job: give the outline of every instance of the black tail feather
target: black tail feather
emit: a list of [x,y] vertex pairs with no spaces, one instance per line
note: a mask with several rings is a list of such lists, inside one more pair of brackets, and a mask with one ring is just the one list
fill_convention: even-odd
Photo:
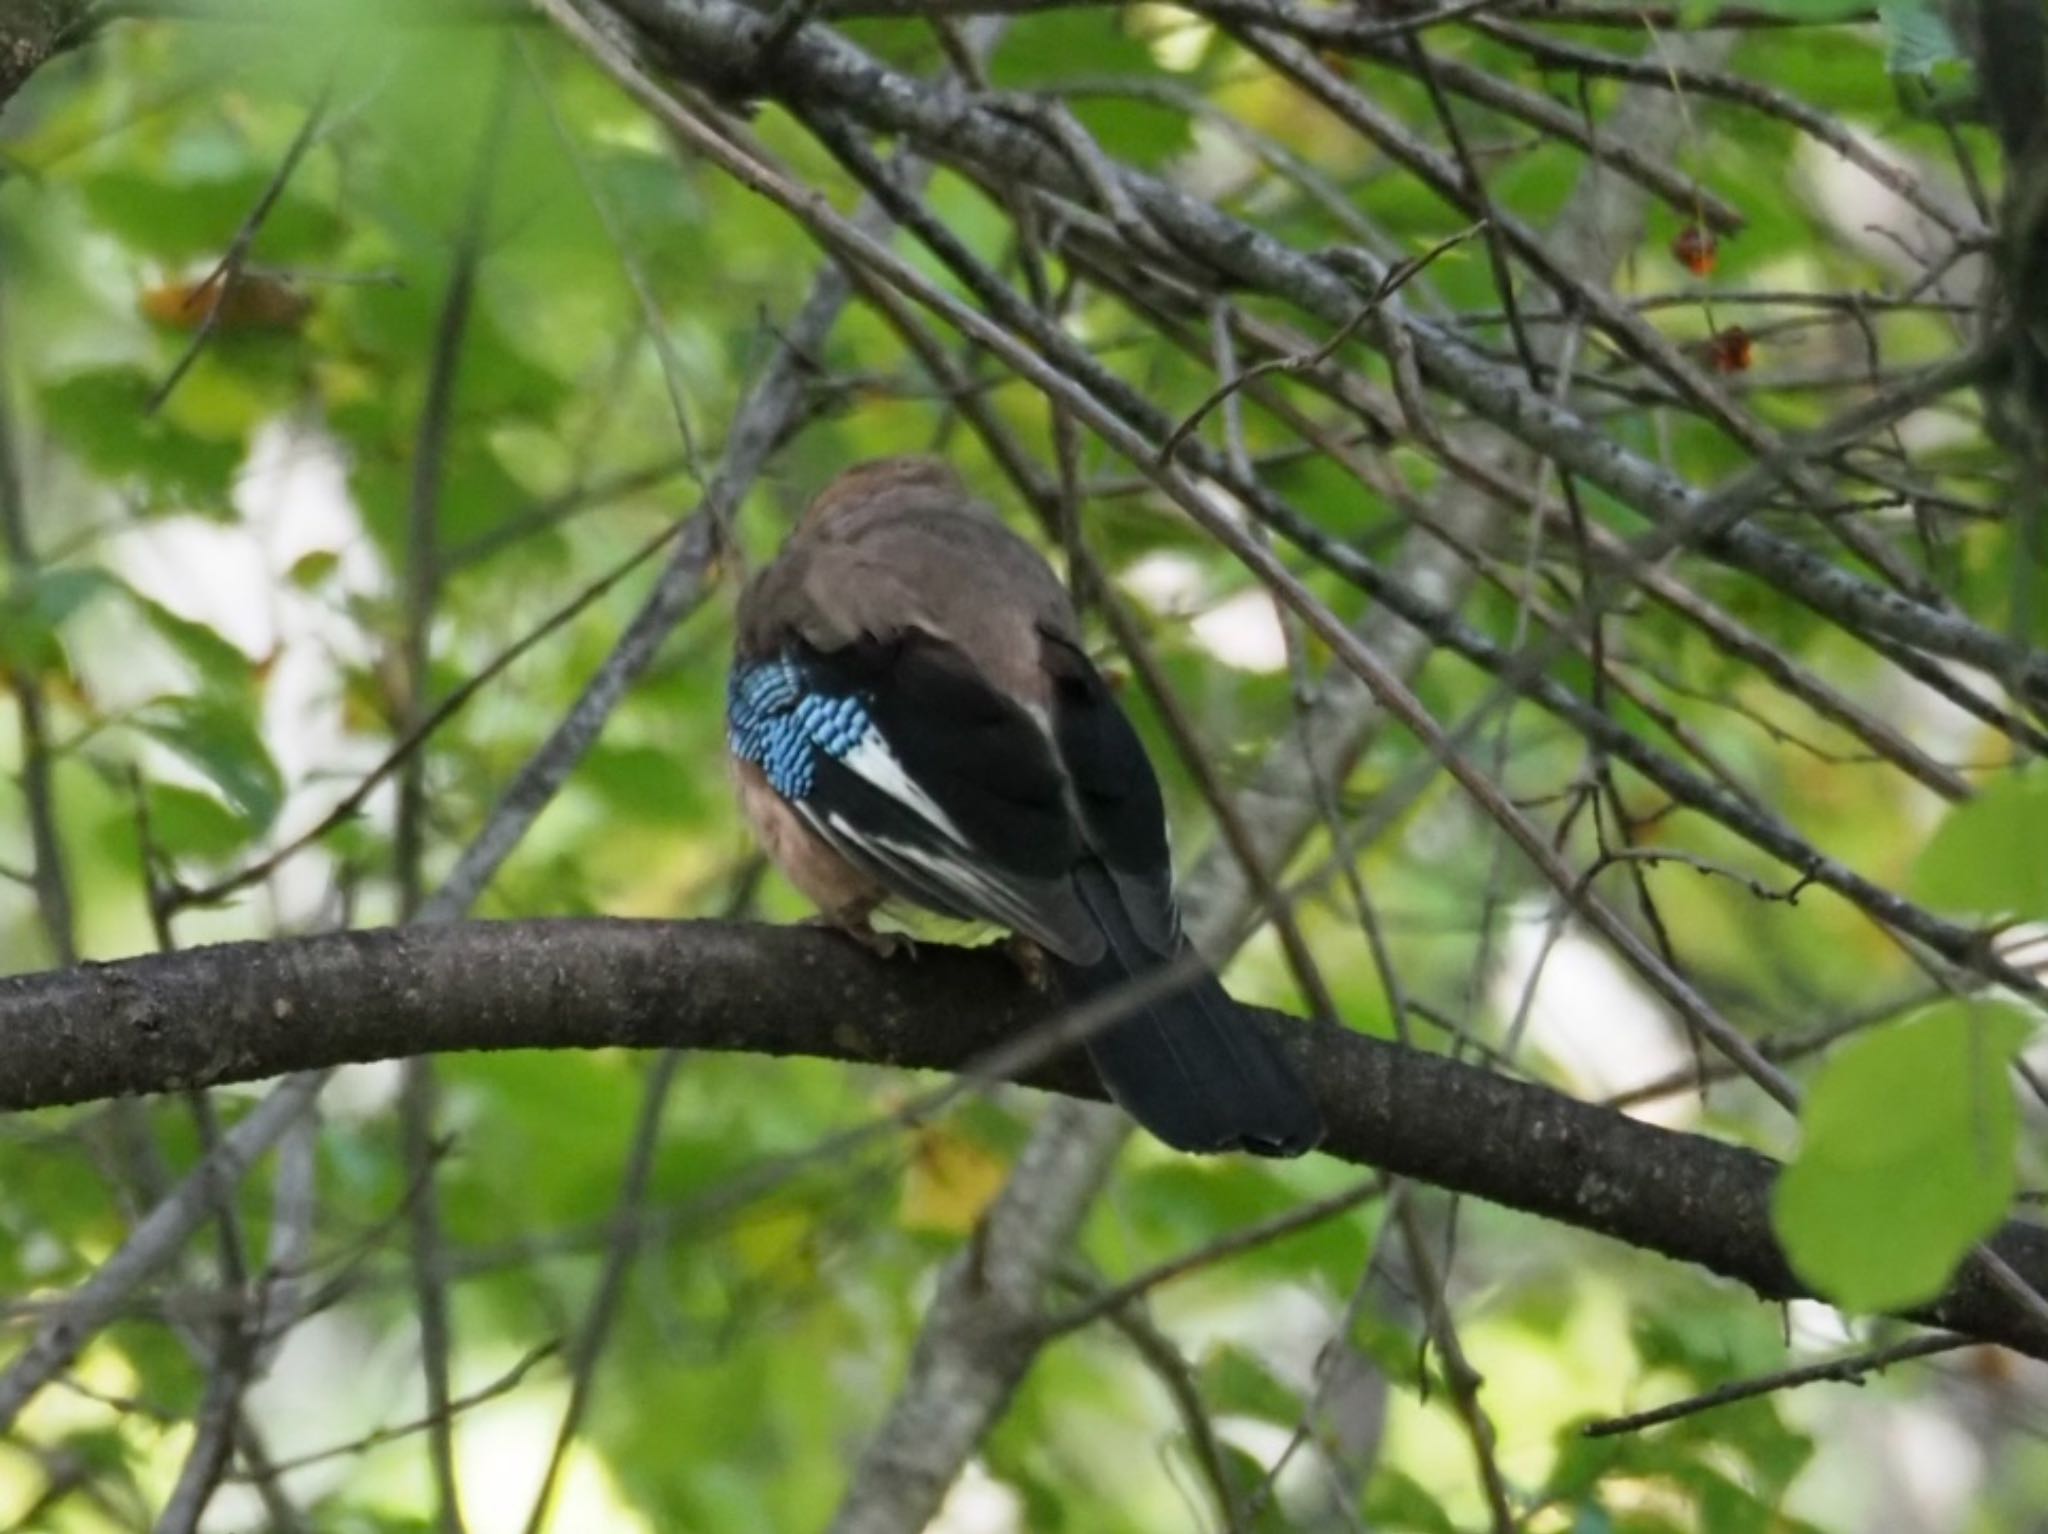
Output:
[[1146,994],[1145,978],[1170,964],[1196,965],[1185,945],[1179,956],[1155,955],[1139,940],[1117,898],[1099,899],[1085,874],[1081,891],[1109,937],[1105,957],[1087,966],[1052,960],[1062,994],[1071,1005],[1128,991],[1146,998],[1090,1037],[1087,1051],[1114,1100],[1157,1138],[1176,1149],[1194,1152],[1246,1151],[1267,1156],[1296,1156],[1316,1147],[1325,1132],[1319,1109],[1280,1048],[1203,967],[1191,967],[1185,982],[1162,994]]

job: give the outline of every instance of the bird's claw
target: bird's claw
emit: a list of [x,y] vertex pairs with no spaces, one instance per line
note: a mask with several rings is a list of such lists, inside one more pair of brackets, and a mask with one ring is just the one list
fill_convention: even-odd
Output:
[[868,926],[856,929],[847,929],[848,935],[872,953],[885,960],[904,958],[915,960],[918,956],[918,945],[915,939],[903,932],[883,931]]
[[917,958],[917,942],[906,933],[880,930],[871,925],[865,912],[832,914],[821,913],[805,919],[804,925],[821,927],[841,933],[878,957],[887,960],[903,957]]
[[1004,940],[1001,946],[1005,954],[1016,967],[1034,991],[1047,992],[1052,989],[1052,975],[1049,961],[1044,948],[1030,939],[1013,933]]

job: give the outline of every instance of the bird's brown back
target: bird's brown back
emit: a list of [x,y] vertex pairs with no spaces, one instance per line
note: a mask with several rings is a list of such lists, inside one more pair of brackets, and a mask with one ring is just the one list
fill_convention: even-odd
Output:
[[1038,709],[1047,706],[1050,686],[1041,657],[1045,633],[1075,643],[1078,625],[1066,593],[1042,556],[970,494],[949,468],[930,459],[889,459],[849,469],[821,493],[775,561],[755,577],[741,603],[739,641],[744,654],[768,654],[792,633],[817,649],[832,651],[865,637],[887,640],[913,628],[956,646],[999,689]]

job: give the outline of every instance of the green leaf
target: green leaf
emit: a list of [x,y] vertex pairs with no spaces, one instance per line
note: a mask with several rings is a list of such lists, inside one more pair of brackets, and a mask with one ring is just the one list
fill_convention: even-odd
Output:
[[98,593],[118,586],[112,577],[96,567],[61,567],[36,571],[25,583],[0,598],[0,665],[33,673],[55,670],[63,660],[56,633],[65,621]]
[[137,1456],[133,1446],[116,1431],[104,1429],[89,1429],[68,1433],[61,1441],[63,1450],[100,1475],[120,1475],[124,1485],[132,1486],[134,1482],[130,1469],[131,1463]]
[[1151,53],[1118,10],[1076,10],[1044,13],[1020,19],[1005,38],[990,65],[991,82],[1002,88],[1026,89],[1062,82],[1071,76],[1078,61],[1085,60],[1091,73],[1145,75],[1154,69]]
[[1262,1359],[1234,1345],[1225,1344],[1215,1347],[1201,1362],[1200,1379],[1202,1397],[1216,1413],[1257,1417],[1270,1422],[1291,1424],[1301,1413],[1300,1393],[1275,1379]]
[[261,834],[274,820],[285,792],[282,777],[246,711],[215,698],[185,697],[159,701],[137,716],[137,726],[188,761],[219,789],[226,802],[241,816],[253,834]]
[[115,588],[114,578],[104,570],[87,566],[50,568],[38,571],[30,583],[31,603],[38,617],[54,628],[79,609],[96,594]]
[[133,479],[197,509],[225,509],[231,476],[244,454],[241,441],[204,437],[147,408],[157,380],[132,366],[80,370],[45,386],[40,396],[44,415],[52,433],[88,467],[111,479]]
[[253,678],[253,664],[241,649],[205,625],[180,616],[154,600],[131,590],[130,599],[159,636],[166,640],[194,670],[204,689],[220,693],[241,693]]
[[[222,254],[250,212],[265,195],[275,172],[266,166],[230,175],[174,177],[126,169],[110,170],[87,178],[82,189],[91,216],[131,249],[175,262]],[[342,234],[342,224],[333,212],[287,189],[277,196],[257,233],[252,252],[262,262],[306,261],[331,253]]]
[[610,745],[601,743],[587,755],[578,776],[602,796],[609,809],[642,823],[678,823],[703,805],[703,785],[690,774],[676,772],[674,751],[643,745]]
[[[511,513],[527,501],[525,490],[509,475],[491,443],[474,433],[458,431],[448,446],[445,469],[436,501],[437,523],[445,546],[460,546],[480,538],[500,527]],[[412,468],[409,456],[389,456],[357,463],[351,482],[369,526],[387,548],[401,548],[412,489]]]
[[1183,112],[1148,101],[1107,98],[1076,103],[1074,114],[1110,156],[1154,168],[1194,146],[1193,119]]
[[1937,1005],[1898,1025],[1855,1039],[1830,1058],[1805,1105],[1801,1153],[1778,1181],[1773,1200],[1773,1223],[1795,1270],[1825,1297],[1855,1311],[1892,1311],[1927,1300],[1941,1290],[1968,1249],[2000,1224],[2015,1189],[2016,1110],[2005,1070],[2032,1028],[2028,1017],[2008,1005],[1956,1001]]
[[1616,1468],[1630,1452],[1629,1446],[1613,1437],[1595,1438],[1586,1436],[1582,1429],[1595,1418],[1587,1416],[1574,1418],[1558,1428],[1555,1436],[1556,1456],[1543,1490],[1545,1501],[1568,1504],[1593,1496],[1601,1480]]
[[1374,1476],[1368,1490],[1363,1511],[1368,1526],[1375,1529],[1410,1531],[1420,1531],[1424,1534],[1456,1534],[1457,1527],[1433,1495],[1412,1477],[1391,1465],[1382,1465]]
[[1962,56],[1952,32],[1929,0],[1878,0],[1879,25],[1886,43],[1886,70],[1896,76],[1932,77],[1941,66],[1962,64]]
[[341,556],[332,550],[311,550],[295,561],[287,573],[287,578],[297,587],[303,590],[317,590],[340,568]]
[[1995,778],[1973,799],[1950,810],[1919,857],[1910,879],[1910,890],[1918,899],[1944,910],[1987,918],[2040,919],[2048,916],[2048,763]]
[[[1134,33],[1124,11],[1065,11],[1021,20],[996,55],[990,72],[997,85],[1026,89],[1071,78],[1077,61],[1085,60],[1090,73],[1141,78],[1159,73],[1149,45]],[[1077,95],[1070,105],[1074,115],[1107,154],[1151,167],[1189,148],[1193,141],[1192,121],[1187,114],[1135,96]]]
[[210,795],[178,784],[152,783],[145,789],[151,837],[158,848],[171,856],[219,860],[245,847],[251,838],[250,824]]
[[[1866,0],[1759,0],[1754,9],[1811,23],[1822,23],[1844,20],[1868,11]],[[1708,7],[1706,14],[1710,16],[1724,7],[1718,4]]]

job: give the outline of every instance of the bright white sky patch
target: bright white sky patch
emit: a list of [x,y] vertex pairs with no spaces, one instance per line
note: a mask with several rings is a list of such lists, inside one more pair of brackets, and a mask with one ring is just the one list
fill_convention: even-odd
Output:
[[1256,588],[1237,593],[1194,619],[1191,627],[1197,643],[1217,660],[1238,670],[1263,673],[1282,671],[1287,663],[1287,642],[1273,599],[1264,589]]
[[[183,618],[205,625],[252,658],[271,662],[263,687],[262,733],[288,787],[274,838],[286,840],[314,824],[382,755],[384,743],[351,734],[344,725],[341,698],[343,667],[367,659],[369,640],[344,609],[343,596],[370,596],[388,588],[390,578],[349,494],[346,465],[334,439],[316,423],[279,419],[259,429],[231,492],[240,521],[222,522],[195,515],[153,519],[124,529],[110,538],[109,563],[130,586]],[[87,646],[79,653],[120,657],[120,666],[93,669],[90,680],[101,705],[112,711],[182,687],[175,663],[135,665],[135,647]],[[332,884],[327,858],[315,848],[288,863],[271,884],[286,924],[310,917]],[[337,563],[324,591],[307,591],[290,579],[294,566],[315,552],[335,556]],[[167,752],[151,751],[146,759],[151,775],[193,783],[191,770]],[[381,800],[370,807],[374,815],[388,808]]]
[[947,1495],[938,1514],[928,1526],[924,1534],[1015,1534],[1023,1528],[1023,1500],[1013,1488],[991,1476],[979,1460],[969,1461]]
[[1121,582],[1128,591],[1156,612],[1183,615],[1199,605],[1206,583],[1201,563],[1191,555],[1172,551],[1157,551],[1147,554],[1126,568]]
[[[1501,939],[1501,956],[1488,988],[1488,999],[1503,1028],[1514,1018],[1540,959],[1541,965],[1522,1038],[1522,1048],[1539,1052],[1563,1071],[1569,1091],[1582,1098],[1599,1098],[1655,1080],[1692,1064],[1693,1052],[1657,1002],[1599,945],[1568,925],[1545,957],[1549,902],[1533,899],[1514,906]],[[1697,1094],[1682,1092],[1626,1109],[1632,1116],[1668,1126],[1690,1125],[1698,1116]]]
[[1196,643],[1215,660],[1239,670],[1264,673],[1282,671],[1287,663],[1286,639],[1274,601],[1262,588],[1249,588],[1204,609],[1209,583],[1201,563],[1189,554],[1157,551],[1142,558],[1123,571],[1122,585],[1155,612],[1168,616],[1194,615],[1189,625]]

